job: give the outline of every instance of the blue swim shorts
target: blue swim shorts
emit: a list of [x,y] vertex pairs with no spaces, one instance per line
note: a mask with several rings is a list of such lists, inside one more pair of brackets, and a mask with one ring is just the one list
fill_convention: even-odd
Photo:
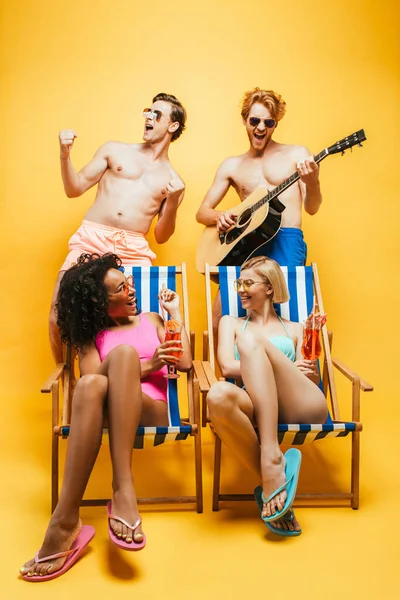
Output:
[[275,260],[280,266],[305,266],[307,257],[307,246],[305,242],[302,230],[295,228],[288,228],[282,227],[278,232],[273,239],[259,247],[251,256],[266,256]]

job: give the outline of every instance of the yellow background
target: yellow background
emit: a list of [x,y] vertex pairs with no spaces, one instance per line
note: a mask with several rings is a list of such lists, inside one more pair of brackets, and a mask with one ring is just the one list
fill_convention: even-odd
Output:
[[[95,597],[104,598],[115,592],[153,598],[163,586],[165,598],[187,594],[194,598],[295,595],[301,598],[398,598],[398,551],[396,544],[399,493],[397,429],[398,391],[394,381],[398,359],[398,230],[399,48],[398,44],[399,10],[396,0],[338,0],[334,3],[312,0],[277,2],[222,0],[151,2],[88,0],[62,2],[15,0],[1,5],[1,288],[1,498],[1,587],[3,598]],[[187,132],[170,148],[170,159],[187,184],[186,198],[179,212],[176,234],[166,246],[157,247],[149,236],[161,265],[186,260],[189,270],[191,327],[196,330],[198,351],[205,322],[204,280],[194,269],[195,246],[202,229],[193,217],[222,159],[247,149],[247,138],[239,117],[242,92],[256,85],[282,93],[288,110],[275,135],[276,141],[303,144],[314,152],[363,127],[368,137],[363,148],[325,159],[320,168],[324,202],[318,215],[303,219],[310,260],[318,262],[330,327],[335,331],[334,352],[375,386],[375,392],[362,398],[361,508],[357,513],[346,508],[298,509],[305,533],[298,540],[267,540],[253,504],[231,507],[213,515],[209,509],[213,443],[207,433],[204,440],[205,514],[201,516],[186,510],[144,510],[148,547],[138,556],[123,556],[109,547],[103,508],[82,510],[84,521],[96,525],[97,534],[90,551],[64,578],[36,587],[17,580],[18,567],[35,553],[49,517],[50,429],[50,401],[38,393],[52,366],[47,337],[47,314],[55,277],[67,251],[67,242],[95,197],[95,189],[76,199],[65,198],[59,171],[57,132],[72,127],[80,134],[73,149],[73,163],[80,169],[105,140],[141,141],[143,124],[141,111],[158,91],[176,94],[188,110]],[[147,471],[138,455],[138,492],[142,495],[192,483],[191,446],[167,447],[167,462],[162,464],[162,453],[147,455]],[[347,483],[349,442],[345,440],[307,450],[301,485],[320,479],[325,486],[340,489]],[[106,448],[101,455],[90,485],[109,494],[109,466]],[[247,491],[253,482],[232,464],[225,483],[228,487],[239,479]],[[339,383],[339,391],[351,395],[348,387]],[[238,203],[231,193],[225,205]]]

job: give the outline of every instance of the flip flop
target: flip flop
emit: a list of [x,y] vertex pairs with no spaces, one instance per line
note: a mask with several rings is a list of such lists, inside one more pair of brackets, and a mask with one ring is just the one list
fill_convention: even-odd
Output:
[[287,497],[283,509],[270,516],[260,516],[265,523],[269,523],[280,519],[288,512],[292,505],[296,494],[301,462],[301,453],[298,449],[290,448],[285,454],[286,463],[285,470],[286,482],[266,498],[265,497],[261,486],[259,486],[254,490],[254,494],[257,500],[257,495],[260,494],[263,503],[266,504],[285,488],[287,492]]
[[60,558],[64,556],[68,556],[63,566],[58,570],[46,575],[41,576],[37,575],[27,576],[27,574],[21,576],[25,581],[32,582],[42,582],[54,579],[64,574],[76,562],[83,551],[93,538],[95,534],[95,529],[91,526],[83,525],[77,537],[71,546],[70,550],[69,550],[45,557],[39,558],[38,553],[36,553],[35,560],[38,563],[46,562]]
[[[294,537],[298,536],[302,534],[302,529],[298,530],[288,530],[281,528],[275,527],[273,523],[266,522],[265,525],[274,533],[281,536],[290,537]],[[294,517],[294,510],[290,509],[282,519],[291,522],[293,525]]]
[[[273,523],[265,522],[264,520],[265,525],[274,533],[278,535],[288,537],[292,537],[301,535],[302,530],[288,530],[281,528],[275,527]],[[263,508],[262,491],[261,485],[254,492],[256,501],[261,513]],[[289,509],[285,516],[280,518],[292,522],[293,524],[294,518],[294,509]]]
[[112,529],[110,523],[111,519],[118,521],[123,524],[134,532],[137,528],[142,522],[141,516],[134,525],[130,524],[122,518],[114,515],[111,512],[111,501],[109,501],[107,505],[108,519],[108,531],[110,540],[118,547],[121,549],[131,551],[136,551],[140,550],[144,548],[146,544],[146,538],[143,533],[143,540],[139,542],[135,541],[132,534],[132,542],[128,543],[124,540],[122,538],[118,538]]

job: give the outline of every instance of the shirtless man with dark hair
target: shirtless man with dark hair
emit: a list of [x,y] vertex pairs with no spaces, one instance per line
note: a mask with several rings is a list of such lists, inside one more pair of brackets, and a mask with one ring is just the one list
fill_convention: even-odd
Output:
[[51,348],[56,362],[63,362],[62,347],[56,320],[55,306],[60,281],[65,271],[72,266],[83,252],[104,254],[108,252],[116,253],[125,265],[151,265],[156,256],[151,250],[145,237],[149,230],[154,216],[159,215],[154,231],[155,239],[160,244],[167,242],[175,230],[177,210],[184,197],[184,183],[171,165],[168,155],[169,144],[178,139],[185,128],[186,110],[175,96],[162,93],[154,97],[152,106],[143,110],[144,124],[143,143],[135,144],[110,141],[99,148],[91,161],[77,173],[69,157],[77,134],[72,130],[62,130],[59,135],[61,170],[65,193],[71,198],[79,196],[98,183],[95,201],[86,214],[81,226],[69,241],[69,253],[60,270],[53,295],[49,326]]

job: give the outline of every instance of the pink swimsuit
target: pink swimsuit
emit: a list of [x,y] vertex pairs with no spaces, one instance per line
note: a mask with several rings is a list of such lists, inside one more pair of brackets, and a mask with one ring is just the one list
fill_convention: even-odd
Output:
[[[120,345],[124,344],[132,346],[138,353],[141,362],[152,358],[154,354],[156,347],[160,345],[160,341],[155,327],[149,320],[144,313],[139,315],[140,322],[137,326],[124,329],[106,330],[99,332],[96,337],[95,343],[102,362],[111,350]],[[152,373],[141,381],[142,391],[155,400],[162,400],[167,402],[167,380],[164,376],[168,370],[166,365],[160,370]]]

